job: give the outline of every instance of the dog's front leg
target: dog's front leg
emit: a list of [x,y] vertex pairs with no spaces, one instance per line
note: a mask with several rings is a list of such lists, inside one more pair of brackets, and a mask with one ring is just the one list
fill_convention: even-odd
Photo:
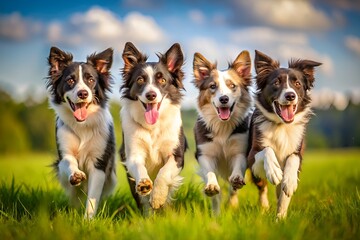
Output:
[[105,181],[105,172],[101,170],[94,167],[94,168],[90,170],[89,174],[88,187],[88,194],[86,204],[86,209],[85,218],[92,219],[96,213],[99,203],[103,189],[103,188]]
[[215,172],[215,160],[211,158],[204,155],[200,155],[198,160],[201,170],[201,174],[204,180],[206,185],[204,190],[206,195],[211,197],[212,196],[219,194],[220,190],[220,186],[219,186]]
[[300,160],[299,155],[295,154],[292,154],[287,158],[284,169],[284,177],[281,185],[281,189],[284,191],[287,196],[292,196],[295,191],[296,191],[298,184],[298,173],[300,164]]
[[133,155],[128,158],[126,162],[126,166],[130,175],[134,178],[136,183],[135,190],[140,196],[145,196],[151,193],[151,192],[153,188],[153,184],[148,174],[147,169],[146,170],[144,159],[146,158],[139,155]]
[[291,198],[293,194],[296,190],[298,185],[298,172],[300,164],[300,160],[299,155],[295,154],[291,154],[287,159],[285,165],[284,172],[284,176],[281,185],[277,186],[278,203],[277,208],[277,219],[281,219],[285,218],[287,214],[287,210],[290,203]]
[[153,209],[158,209],[162,207],[166,202],[168,198],[170,188],[172,187],[177,188],[181,183],[182,178],[179,175],[181,171],[182,167],[178,166],[174,156],[172,154],[168,159],[167,163],[160,169],[154,182],[154,188],[150,197],[150,203]]
[[234,191],[235,191],[243,187],[245,184],[244,178],[246,169],[247,167],[247,162],[245,156],[242,154],[238,154],[231,160],[232,164],[232,172],[229,178],[229,181]]
[[283,177],[283,172],[280,166],[274,151],[271,147],[266,147],[261,151],[255,154],[255,161],[252,167],[252,170],[255,176],[263,179],[267,178],[272,184],[277,185],[280,183]]
[[85,173],[78,168],[78,162],[76,158],[72,155],[68,154],[66,154],[61,160],[58,165],[60,182],[61,182],[64,187],[66,188],[69,186],[69,182],[72,186],[78,186],[80,185],[82,181],[86,180],[86,176]]

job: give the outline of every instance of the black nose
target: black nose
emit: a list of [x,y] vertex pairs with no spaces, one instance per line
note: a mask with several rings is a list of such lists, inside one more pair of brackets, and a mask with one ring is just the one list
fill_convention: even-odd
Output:
[[287,92],[289,93],[285,93],[285,99],[289,101],[293,101],[294,100],[296,96],[294,92]]
[[222,95],[219,99],[219,101],[223,104],[224,104],[228,103],[229,99],[229,97],[225,95],[223,97]]
[[79,92],[78,90],[77,96],[81,99],[86,99],[88,96],[88,91],[86,90],[80,90]]
[[146,96],[146,97],[149,101],[153,101],[157,96],[156,92],[152,91],[148,91],[150,92],[147,92],[145,96]]

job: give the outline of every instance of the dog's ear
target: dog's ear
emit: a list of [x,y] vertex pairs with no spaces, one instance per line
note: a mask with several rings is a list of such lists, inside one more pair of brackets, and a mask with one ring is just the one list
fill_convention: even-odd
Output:
[[184,88],[182,81],[184,74],[181,68],[184,62],[184,57],[179,43],[175,43],[169,48],[165,54],[157,54],[158,58],[159,56],[159,61],[166,65],[167,68],[169,72],[173,75],[174,79],[173,84],[178,88]]
[[210,77],[210,74],[213,69],[216,69],[216,64],[214,64],[207,60],[204,56],[197,52],[194,54],[193,65],[194,83],[196,87],[200,88],[201,85],[204,80]]
[[102,80],[104,80],[105,88],[109,89],[110,87],[111,82],[110,75],[110,69],[112,65],[113,59],[113,48],[109,48],[99,53],[94,53],[87,57],[87,63],[93,65],[94,67],[102,77]]
[[267,78],[271,72],[272,73],[275,70],[279,68],[279,62],[274,60],[265,54],[257,50],[255,50],[255,70],[257,74],[256,78],[256,82],[259,89],[263,89],[265,87]]
[[48,58],[49,70],[48,74],[52,81],[58,80],[57,79],[64,69],[66,67],[71,63],[73,58],[72,54],[68,53],[65,52],[56,47],[51,47],[49,56]]
[[122,57],[124,61],[124,66],[122,70],[122,73],[125,81],[125,79],[128,74],[135,65],[146,62],[147,58],[147,56],[143,54],[135,47],[133,43],[129,42],[128,41],[125,45],[122,55]]
[[174,73],[180,69],[181,69],[182,66],[184,62],[184,57],[179,43],[174,43],[164,55],[161,55],[161,61],[167,66],[168,70],[172,73]]
[[95,53],[87,57],[87,63],[92,64],[100,74],[105,74],[105,75],[109,74],[110,70],[113,60],[113,49],[111,48],[109,48],[98,54]]
[[248,51],[245,50],[241,52],[234,61],[229,67],[235,70],[238,75],[242,78],[245,79],[246,83],[249,84],[251,83],[251,73],[250,75],[251,69],[251,60],[250,55]]
[[297,59],[299,60],[291,60],[289,63],[289,68],[291,68],[299,70],[304,74],[306,81],[306,90],[307,90],[311,89],[314,85],[315,78],[314,75],[315,70],[314,68],[321,65],[322,63],[310,60],[303,60]]
[[271,72],[278,68],[279,68],[279,62],[274,60],[265,54],[257,50],[255,50],[255,69],[257,74],[259,74],[265,72]]

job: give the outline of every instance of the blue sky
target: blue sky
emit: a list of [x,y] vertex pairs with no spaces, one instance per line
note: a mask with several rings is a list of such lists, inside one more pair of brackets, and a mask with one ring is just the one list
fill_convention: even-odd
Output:
[[115,81],[112,98],[119,99],[118,89],[121,83],[120,69],[123,63],[121,55],[125,42],[131,41],[142,51],[148,54],[151,60],[157,60],[155,53],[164,52],[175,42],[179,42],[183,49],[186,60],[184,67],[186,75],[185,80],[186,93],[183,106],[195,106],[197,92],[191,83],[193,53],[199,52],[212,61],[217,61],[219,68],[223,69],[244,49],[249,50],[253,59],[255,48],[280,61],[282,66],[286,66],[289,58],[303,58],[322,62],[316,73],[316,84],[313,93],[314,103],[318,105],[333,104],[340,109],[345,108],[349,96],[356,102],[360,102],[360,1],[346,0],[305,0],[301,1],[279,0],[226,0],[222,1],[210,0],[186,0],[182,1],[148,0],[102,1],[85,0],[75,1],[42,1],[15,0],[0,2],[0,86],[11,92],[20,101],[30,92],[40,99],[46,96],[45,79],[48,67],[46,61],[51,45],[73,53],[75,60],[84,61],[86,56],[96,51],[101,51],[108,47],[113,47],[115,51],[112,73]]

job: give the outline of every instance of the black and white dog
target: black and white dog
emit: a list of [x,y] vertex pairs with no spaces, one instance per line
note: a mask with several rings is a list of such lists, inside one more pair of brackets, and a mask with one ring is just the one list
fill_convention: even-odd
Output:
[[138,50],[132,43],[127,42],[123,51],[124,68],[122,69],[123,79],[120,116],[122,121],[123,141],[120,151],[121,157],[128,171],[128,177],[131,190],[139,208],[146,214],[153,209],[160,209],[170,198],[170,193],[180,185],[182,180],[180,173],[184,165],[184,154],[186,147],[186,142],[182,126],[180,107],[183,85],[182,81],[184,75],[182,70],[183,60],[183,55],[179,44],[175,44],[164,54],[158,54],[159,62],[147,62],[147,57]]
[[110,48],[98,54],[93,54],[88,57],[86,62],[73,62],[73,55],[52,46],[48,60],[50,68],[47,84],[50,106],[56,111],[56,140],[58,151],[58,159],[54,164],[60,182],[70,196],[73,204],[80,205],[78,200],[87,197],[85,218],[92,218],[96,213],[101,196],[107,195],[111,193],[116,183],[115,145],[113,121],[107,105],[107,91],[110,91],[111,79],[109,71],[112,63],[113,50]]
[[248,146],[248,137],[249,123],[253,106],[252,82],[250,73],[251,69],[251,59],[248,51],[243,51],[237,57],[233,63],[229,64],[229,69],[222,71],[218,70],[216,64],[210,62],[199,53],[195,53],[193,62],[194,82],[195,86],[199,89],[198,101],[197,102],[198,118],[194,128],[196,144],[196,158],[200,166],[200,174],[204,180],[205,184],[205,194],[212,197],[213,210],[217,215],[220,211],[220,187],[217,178],[219,176],[230,182],[230,204],[235,207],[238,205],[237,190],[241,188],[245,183],[244,178],[247,167],[246,154]]
[[308,60],[290,60],[288,68],[280,68],[279,63],[263,53],[256,51],[255,59],[256,79],[258,91],[256,97],[256,108],[252,118],[250,134],[251,147],[248,157],[248,163],[259,191],[260,205],[265,209],[269,208],[269,204],[267,196],[267,180],[276,185],[276,189],[278,201],[277,208],[277,217],[281,219],[286,217],[288,207],[292,196],[298,186],[298,173],[300,169],[304,144],[304,137],[307,123],[308,123],[312,114],[309,104],[311,100],[309,94],[309,90],[313,87],[314,81],[314,68],[322,64],[317,62]]

